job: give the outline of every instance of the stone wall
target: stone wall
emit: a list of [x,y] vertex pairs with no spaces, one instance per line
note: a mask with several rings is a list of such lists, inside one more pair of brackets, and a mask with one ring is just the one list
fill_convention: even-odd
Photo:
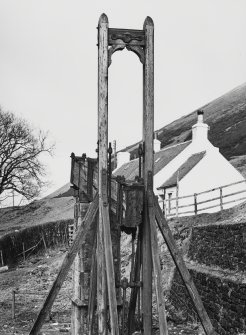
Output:
[[28,257],[31,253],[34,254],[41,250],[58,245],[68,245],[68,225],[74,220],[58,220],[60,221],[51,222],[43,224],[25,228],[15,232],[4,235],[0,240],[0,250],[2,250],[4,265],[12,266],[16,264],[21,259],[23,259],[23,245],[25,249],[25,257]]
[[[245,274],[246,266],[246,249],[245,245],[246,229],[245,223],[230,225],[215,225],[196,227],[192,228],[189,249],[187,254],[186,261],[210,319],[218,334],[225,335],[233,335],[246,333],[246,278]],[[192,303],[184,286],[178,271],[175,271],[169,295],[168,311],[171,319],[181,322],[188,321],[199,321]]]
[[[243,284],[238,282],[227,279],[217,277],[211,274],[190,270],[194,281],[211,321],[218,334],[225,335],[233,335],[238,334],[246,330],[245,318],[246,312],[246,283]],[[193,322],[199,319],[197,316],[190,298],[183,284],[179,274],[176,270],[174,277],[169,298],[169,302],[172,307],[169,310],[170,317],[175,319],[180,322],[189,321]]]
[[192,260],[201,264],[217,266],[224,269],[229,269],[235,271],[246,271],[246,223],[239,223],[241,224],[216,225],[210,226],[196,227],[192,229],[192,234],[188,256]]

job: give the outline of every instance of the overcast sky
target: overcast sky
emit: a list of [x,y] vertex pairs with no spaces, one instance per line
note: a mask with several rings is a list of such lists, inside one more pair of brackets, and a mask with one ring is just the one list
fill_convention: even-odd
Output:
[[[109,27],[141,29],[146,16],[151,16],[155,25],[155,130],[205,104],[246,81],[246,45],[245,41],[246,27],[246,0],[159,0],[155,1],[135,0],[118,1],[114,0],[87,1],[77,0],[0,0],[0,104],[2,108],[25,118],[34,126],[50,132],[50,138],[56,142],[56,152],[53,158],[44,158],[47,165],[49,180],[53,183],[48,193],[68,182],[70,174],[70,155],[73,150],[77,156],[85,152],[91,157],[95,156],[97,137],[97,25],[100,14],[104,12],[109,16]],[[117,140],[117,150],[141,139],[142,129],[142,66],[136,55],[127,51],[114,53],[109,72],[109,141]]]

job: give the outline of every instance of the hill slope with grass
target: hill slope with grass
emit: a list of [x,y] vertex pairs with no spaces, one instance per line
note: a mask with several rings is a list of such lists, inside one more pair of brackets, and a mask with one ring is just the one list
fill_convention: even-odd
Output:
[[[246,161],[246,83],[245,83],[220,97],[205,105],[200,107],[204,112],[204,121],[210,126],[209,139],[215,147],[219,147],[221,153],[229,160],[231,160],[232,164],[245,174],[243,166]],[[176,120],[173,122],[157,130],[157,136],[161,143],[161,148],[189,140],[192,138],[191,128],[197,121],[196,111],[193,112]],[[121,151],[130,151],[132,159],[137,153],[137,145],[135,144],[126,148]]]

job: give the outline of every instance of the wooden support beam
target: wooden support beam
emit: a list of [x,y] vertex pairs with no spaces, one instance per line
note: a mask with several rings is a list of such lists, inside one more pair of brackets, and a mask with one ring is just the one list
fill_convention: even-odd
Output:
[[153,205],[153,201],[152,190],[148,198],[148,206],[150,223],[151,237],[151,247],[153,267],[154,277],[154,282],[155,286],[157,303],[157,307],[159,318],[159,324],[160,334],[164,335],[168,335],[168,330],[166,318],[165,304],[163,292],[162,288],[160,260],[159,256],[160,252],[159,253],[157,234],[155,220],[155,215]]
[[114,267],[113,256],[111,236],[110,228],[109,207],[107,203],[103,202],[99,209],[99,213],[101,213],[103,220],[103,237],[105,257],[106,268],[107,284],[108,295],[109,305],[110,317],[111,331],[111,335],[119,335],[118,317],[117,310],[116,290],[115,283],[115,278]]
[[153,187],[153,181],[151,181],[151,185],[149,185],[149,172],[151,172],[153,177],[153,145],[154,123],[154,25],[151,17],[146,17],[143,28],[145,35],[145,62],[143,68],[143,136],[144,148],[143,171],[144,186],[145,190],[143,218],[143,234],[142,261],[143,259],[142,268],[142,279],[143,283],[142,292],[142,304],[143,324],[144,334],[151,334],[152,330],[152,261],[151,252],[150,229],[150,225],[147,204],[147,192],[149,187]]
[[96,239],[94,242],[92,257],[91,269],[90,278],[90,283],[88,309],[88,335],[93,335],[93,334],[94,314],[96,302],[97,279],[97,272],[96,243]]
[[[135,327],[135,314],[137,299],[139,292],[140,288],[135,286],[136,287],[133,287],[131,291],[129,307],[128,316],[128,328],[129,334],[131,334],[136,330]],[[142,253],[141,246],[141,228],[139,231],[137,245],[135,256],[134,265],[133,282],[140,282],[141,276],[141,251]]]
[[[106,15],[102,14],[99,19],[98,28],[98,151],[99,149],[98,158],[99,163],[98,166],[98,187],[100,202],[102,202],[102,193],[107,191],[107,177],[104,183],[101,176],[103,176],[102,172],[103,170],[107,171],[108,135],[108,24],[108,19]],[[103,221],[102,212],[100,209],[99,214],[99,219],[97,239],[97,303],[98,325],[98,334],[102,335],[106,335],[107,310],[106,289],[105,267],[105,263],[103,241]],[[103,207],[99,203],[100,208]]]
[[154,207],[156,219],[158,226],[163,237],[167,245],[174,262],[188,291],[188,292],[195,307],[203,327],[206,335],[215,335],[216,333],[214,330],[210,320],[204,307],[201,299],[193,281],[190,274],[180,253],[177,246],[167,222],[163,215],[162,211],[159,205],[157,198],[153,194],[154,202]]
[[[73,296],[75,300],[81,300],[84,305],[85,303],[85,295],[87,290],[86,285],[83,279],[84,279],[85,270],[84,265],[84,255],[86,251],[86,247],[84,243],[77,254],[74,261],[73,268]],[[71,334],[74,335],[84,333],[86,329],[86,324],[85,309],[79,308],[81,307],[73,303],[72,304],[71,323]],[[76,209],[75,210],[76,214],[75,216],[77,230],[82,223],[88,209],[90,203],[84,202],[79,202],[75,204]]]
[[51,310],[53,304],[57,296],[66,277],[73,262],[86,237],[87,233],[91,228],[94,222],[95,217],[97,213],[99,205],[99,199],[98,194],[90,205],[87,212],[85,217],[81,225],[78,229],[77,233],[73,242],[62,263],[61,267],[53,284],[46,298],[34,324],[29,334],[30,335],[37,335],[41,328],[46,318]]

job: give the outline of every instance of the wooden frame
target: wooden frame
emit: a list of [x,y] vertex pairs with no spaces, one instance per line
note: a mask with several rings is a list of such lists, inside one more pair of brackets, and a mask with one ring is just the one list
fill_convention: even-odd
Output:
[[[109,304],[111,335],[119,335],[119,328],[113,255],[110,224],[110,210],[111,196],[118,201],[123,200],[114,183],[111,183],[109,194],[108,192],[108,70],[113,52],[126,48],[137,54],[143,65],[143,186],[144,192],[143,201],[142,222],[139,227],[138,241],[134,264],[133,279],[128,318],[128,332],[134,332],[134,316],[137,298],[141,303],[141,307],[143,334],[148,335],[152,333],[152,271],[154,275],[154,279],[159,317],[160,335],[168,335],[164,299],[161,284],[161,272],[156,227],[156,221],[195,305],[205,331],[207,335],[215,334],[202,303],[183,260],[179,253],[167,224],[153,192],[153,145],[154,123],[154,25],[151,18],[147,17],[141,30],[109,28],[107,15],[102,14],[99,20],[98,29],[98,170],[96,185],[98,192],[91,204],[77,231],[74,241],[63,262],[59,272],[47,296],[29,335],[37,334],[45,320],[76,256],[80,250],[88,232],[96,225],[95,233],[92,239],[94,244],[91,273],[88,314],[88,334],[92,335],[93,331],[94,310],[97,305],[98,327],[98,334],[107,335],[107,308]],[[80,163],[85,157],[79,158],[76,166],[75,155],[72,155],[72,167],[71,180],[77,190],[81,191],[82,185],[92,198],[94,181],[93,173],[86,173]],[[76,320],[77,325],[73,329],[74,335],[84,330],[79,324],[80,320]],[[84,307],[83,302],[78,300],[78,306]],[[94,219],[98,212],[98,222]],[[141,299],[138,291],[141,286]],[[84,179],[82,184],[80,178]],[[121,204],[117,203],[116,208]]]

